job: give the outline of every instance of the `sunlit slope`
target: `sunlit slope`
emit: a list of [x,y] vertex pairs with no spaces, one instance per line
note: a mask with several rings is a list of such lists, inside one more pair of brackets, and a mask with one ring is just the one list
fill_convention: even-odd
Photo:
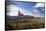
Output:
[[22,18],[22,19],[19,17],[18,16],[19,19],[11,21],[9,21],[5,24],[7,24],[6,29],[17,29],[15,30],[19,29],[17,30],[22,29],[35,29],[40,28],[44,28],[44,21],[43,23],[44,19],[44,18],[35,17],[29,18]]

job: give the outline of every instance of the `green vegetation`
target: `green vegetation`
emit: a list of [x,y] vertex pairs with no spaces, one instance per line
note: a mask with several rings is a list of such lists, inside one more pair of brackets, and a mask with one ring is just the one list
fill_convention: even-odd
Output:
[[10,21],[6,23],[6,29],[14,29],[18,30],[23,29],[35,29],[40,28],[44,28],[44,23],[39,20],[41,19],[20,19],[22,20],[19,19],[18,21],[14,21],[10,22]]

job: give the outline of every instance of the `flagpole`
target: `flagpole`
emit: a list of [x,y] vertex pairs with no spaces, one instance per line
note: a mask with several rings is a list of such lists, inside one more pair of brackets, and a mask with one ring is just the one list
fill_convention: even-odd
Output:
[[19,24],[19,17],[20,11],[18,11],[17,21],[17,29],[19,29],[19,28],[18,25],[19,26],[18,22]]

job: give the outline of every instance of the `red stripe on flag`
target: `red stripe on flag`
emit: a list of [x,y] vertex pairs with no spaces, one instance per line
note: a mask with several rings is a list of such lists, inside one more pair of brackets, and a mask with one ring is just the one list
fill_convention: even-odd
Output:
[[18,15],[19,16],[24,16],[24,14],[19,11],[17,12],[19,12]]

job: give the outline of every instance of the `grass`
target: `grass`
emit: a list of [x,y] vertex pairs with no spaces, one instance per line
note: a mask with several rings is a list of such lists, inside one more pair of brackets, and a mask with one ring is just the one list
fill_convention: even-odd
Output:
[[39,19],[24,19],[20,20],[11,22],[7,22],[6,25],[6,29],[14,29],[18,30],[27,29],[33,29],[44,28],[44,23],[40,21],[42,20]]

